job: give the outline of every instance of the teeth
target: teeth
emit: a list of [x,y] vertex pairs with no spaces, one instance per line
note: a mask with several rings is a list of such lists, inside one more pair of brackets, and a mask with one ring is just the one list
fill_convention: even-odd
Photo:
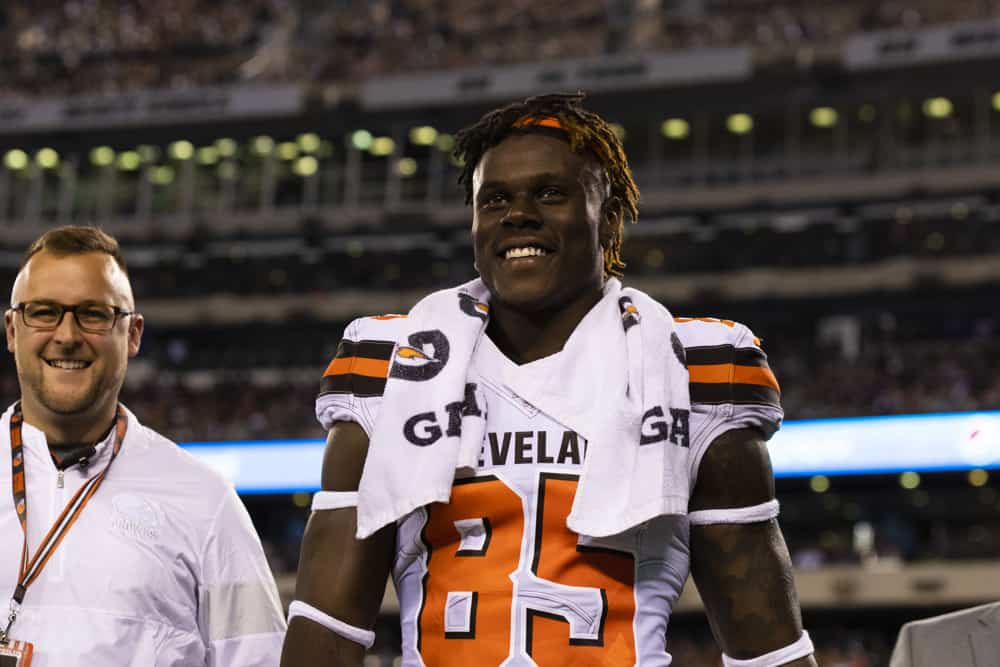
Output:
[[49,360],[48,363],[51,366],[62,369],[75,370],[86,368],[90,365],[90,362],[77,360],[58,360]]
[[529,246],[508,249],[505,254],[506,259],[548,255],[547,251],[541,248]]

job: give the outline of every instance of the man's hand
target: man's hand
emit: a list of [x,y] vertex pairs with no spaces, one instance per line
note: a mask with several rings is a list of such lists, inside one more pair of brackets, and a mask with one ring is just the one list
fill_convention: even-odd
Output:
[[[756,657],[792,644],[802,635],[802,622],[793,579],[791,561],[777,521],[773,520],[748,524],[721,524],[691,527],[690,539],[692,572],[705,606],[714,635],[725,653],[732,658],[745,659]],[[731,509],[761,504],[774,498],[773,476],[765,442],[755,429],[728,431],[714,441],[702,459],[689,510],[693,511],[711,509]],[[816,666],[812,656],[786,663],[795,666]]]

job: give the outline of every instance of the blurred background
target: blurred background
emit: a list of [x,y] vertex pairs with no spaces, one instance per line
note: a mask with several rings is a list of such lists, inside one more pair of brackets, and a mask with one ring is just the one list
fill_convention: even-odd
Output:
[[[3,0],[0,14],[0,284],[11,286],[25,245],[47,228],[69,222],[98,224],[122,240],[147,328],[142,353],[131,365],[123,400],[149,425],[181,443],[279,440],[273,447],[309,448],[303,481],[244,483],[235,477],[246,448],[196,447],[234,477],[262,537],[287,604],[323,437],[312,410],[319,379],[348,321],[359,315],[406,311],[423,294],[473,277],[469,215],[457,186],[452,133],[494,106],[537,93],[585,90],[589,106],[617,124],[642,192],[640,223],[626,230],[626,282],[662,299],[676,315],[725,317],[747,323],[762,339],[782,388],[786,417],[809,464],[792,470],[775,458],[785,535],[795,562],[805,621],[824,666],[884,666],[904,621],[1000,599],[1000,313],[1000,3],[995,0],[510,0],[501,4],[476,0]],[[681,667],[722,664],[691,582],[671,623],[669,647]],[[368,666],[391,665],[399,652],[396,606],[389,595]],[[5,406],[18,397],[12,356],[0,357],[0,397]],[[867,424],[882,425],[875,436],[849,435]],[[882,416],[934,415],[919,421]]]

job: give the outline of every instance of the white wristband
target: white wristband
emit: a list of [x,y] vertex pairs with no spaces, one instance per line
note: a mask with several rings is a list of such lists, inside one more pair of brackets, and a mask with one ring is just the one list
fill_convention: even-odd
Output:
[[333,510],[348,507],[356,507],[358,503],[358,492],[343,492],[321,491],[314,494],[311,507],[311,511]]
[[754,506],[738,508],[702,510],[688,513],[688,518],[691,525],[730,524],[742,524],[766,521],[777,517],[779,513],[779,504],[776,498]]
[[814,652],[814,648],[807,632],[803,630],[802,634],[797,641],[787,646],[757,657],[749,659],[735,659],[723,654],[723,667],[777,667],[797,659],[808,656]]
[[356,627],[334,618],[310,605],[295,599],[289,606],[288,617],[289,624],[294,617],[299,616],[306,618],[324,627],[334,633],[353,642],[361,645],[368,649],[374,644],[375,638],[374,632]]

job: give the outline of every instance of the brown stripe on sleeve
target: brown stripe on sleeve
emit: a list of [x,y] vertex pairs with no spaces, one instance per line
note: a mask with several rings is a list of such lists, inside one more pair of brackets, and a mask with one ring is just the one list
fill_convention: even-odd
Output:
[[723,404],[727,403],[769,405],[780,408],[780,396],[779,392],[768,386],[753,384],[693,383],[689,385],[691,403],[712,404]]
[[735,403],[772,405],[780,408],[780,385],[767,364],[766,354],[757,347],[737,348],[731,345],[713,346],[693,347],[685,349],[690,373],[690,397],[692,403],[714,404]]
[[755,347],[735,348],[731,345],[713,346],[689,347],[685,349],[686,358],[689,365],[709,365],[733,363],[745,366],[767,366],[767,355],[760,349]]
[[332,393],[351,394],[361,397],[379,396],[383,393],[394,345],[392,341],[379,341],[367,340],[359,341],[341,340],[337,352],[324,373],[320,389],[320,395]]

